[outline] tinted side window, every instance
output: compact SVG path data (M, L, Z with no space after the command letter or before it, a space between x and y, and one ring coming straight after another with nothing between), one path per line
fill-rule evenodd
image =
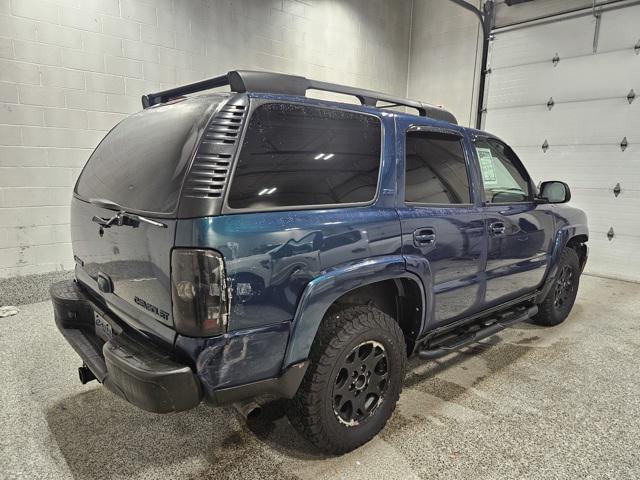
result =
M258 107L251 117L237 164L228 198L228 206L235 209L250 208L266 208L367 202L373 200L376 194L381 155L381 124L377 118L358 113L291 104L270 103Z
M466 204L471 203L467 168L461 141L458 136L431 132L408 131L406 138L405 185L405 202L428 204Z
M510 147L494 139L479 139L475 142L483 181L485 201L489 203L511 203L528 201L530 197L530 186L527 180L528 176Z

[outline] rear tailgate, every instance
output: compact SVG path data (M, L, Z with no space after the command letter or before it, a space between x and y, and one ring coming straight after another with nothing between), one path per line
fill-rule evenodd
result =
M139 330L159 336L166 341L172 341L173 332L168 329L173 326L171 302L170 267L170 254L174 241L176 221L171 219L157 219L168 226L163 228L142 222L135 228L128 226L114 226L110 228L102 228L91 219L95 216L106 218L113 216L114 212L74 198L71 207L73 252L76 260L76 278L83 284L102 297L107 307L125 321ZM100 287L97 279L102 276Z
M135 328L171 343L174 335L172 312L170 274L171 250L174 246L175 228L180 191L198 143L211 116L227 97L208 95L150 108L129 117L116 126L105 138L92 154L77 183L71 209L71 227L77 279L102 298L109 309ZM128 212L137 214L161 223L167 227L134 221L124 225L100 226L100 219L112 218L117 212L97 204L98 199L116 203Z

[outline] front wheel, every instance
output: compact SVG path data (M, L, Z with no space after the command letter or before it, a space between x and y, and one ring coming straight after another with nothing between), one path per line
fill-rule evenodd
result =
M543 301L539 305L539 313L533 317L533 321L539 325L550 326L554 326L563 322L569 314L574 304L577 294L579 284L580 272L578 255L574 249L567 247L561 253L558 265L558 270L554 284Z
M310 364L302 383L287 413L292 424L300 433L317 447L329 453L340 454L350 451L367 442L383 428L394 410L401 391L406 363L406 349L403 334L395 320L375 307L367 306L351 306L331 309L325 317L310 352Z

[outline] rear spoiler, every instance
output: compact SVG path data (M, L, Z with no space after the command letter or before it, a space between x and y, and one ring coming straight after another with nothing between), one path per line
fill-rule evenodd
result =
M228 85L231 91L239 93L252 92L305 96L308 89L351 95L357 98L362 105L379 108L402 106L413 108L422 116L457 124L457 120L453 114L445 109L428 104L421 101L408 99L370 90L360 89L348 86L315 80L299 76L268 72L250 71L238 71L229 71L227 74L155 93L151 93L142 96L142 104L145 109L181 96ZM379 101L386 104L379 105Z

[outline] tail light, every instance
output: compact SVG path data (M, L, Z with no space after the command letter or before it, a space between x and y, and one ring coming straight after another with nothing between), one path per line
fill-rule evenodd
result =
M201 337L217 335L225 332L227 327L228 309L228 303L225 272L222 256L215 251L198 249L173 249L171 263L171 275L173 310L173 315L176 331L186 336Z

